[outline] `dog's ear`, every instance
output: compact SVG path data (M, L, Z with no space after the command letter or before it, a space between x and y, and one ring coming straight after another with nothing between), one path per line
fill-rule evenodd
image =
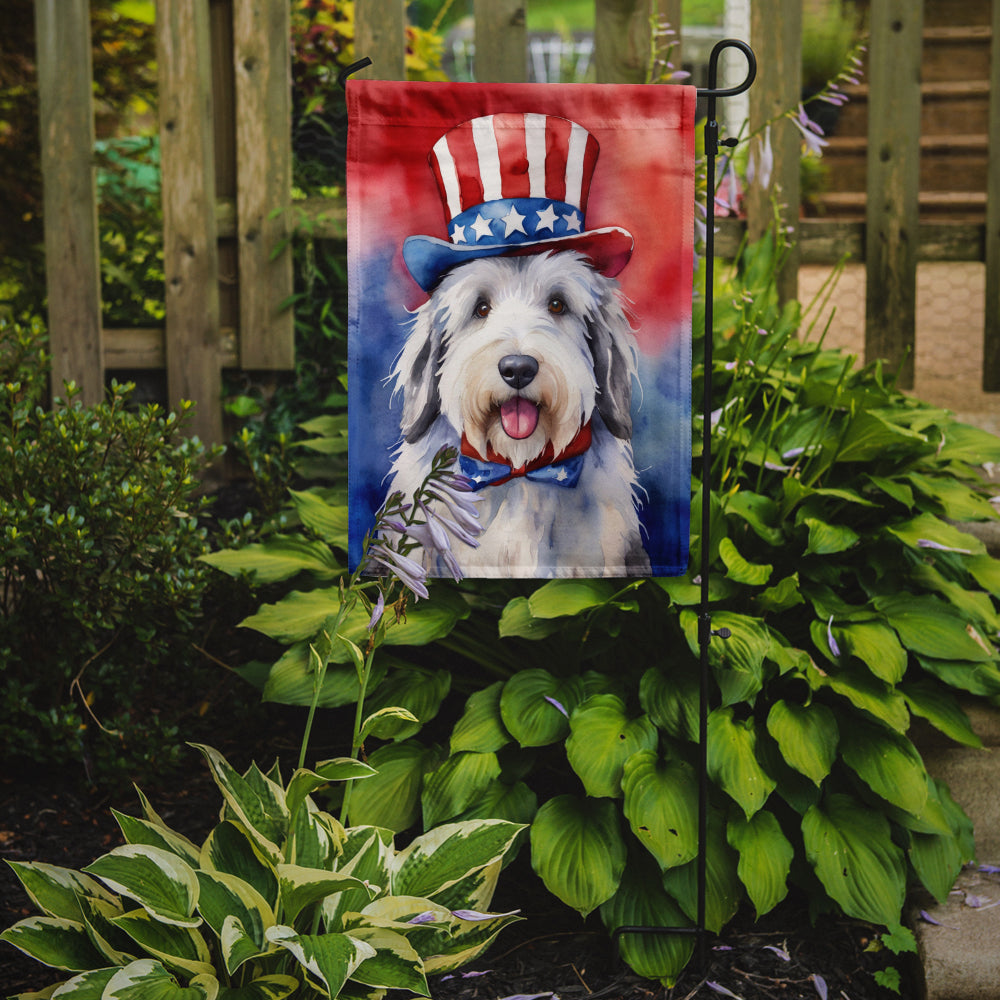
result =
M632 433L631 407L632 379L635 369L634 350L630 344L631 332L627 319L618 304L604 303L595 314L587 319L589 345L593 360L594 373L598 388L597 409L605 424L614 436L629 441Z
M414 443L423 437L440 413L439 370L442 359L444 317L442 309L432 312L433 300L418 311L412 330L393 370L397 388L403 390L403 411L401 421L401 431L407 443Z

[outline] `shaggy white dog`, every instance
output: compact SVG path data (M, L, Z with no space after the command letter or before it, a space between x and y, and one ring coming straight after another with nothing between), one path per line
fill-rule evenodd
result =
M477 576L516 577L641 575L651 570L640 532L630 439L632 383L636 375L636 347L617 281L598 273L580 253L566 250L551 253L478 259L449 270L415 314L406 343L394 366L395 392L403 392L402 438L390 475L389 491L411 495L424 479L435 454L446 443L463 449L462 470L477 482L478 511L483 528L478 549L457 542L452 550L462 570Z

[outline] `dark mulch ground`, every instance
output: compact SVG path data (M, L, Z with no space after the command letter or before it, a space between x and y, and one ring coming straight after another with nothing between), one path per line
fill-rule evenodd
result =
M689 969L672 991L636 976L616 958L595 917L585 923L546 894L522 857L503 874L494 907L501 910L520 908L527 919L503 932L490 951L472 965L471 974L430 981L435 1000L496 1000L521 994L592 1000L685 1000L733 995L749 1000L829 997L833 1000L884 1000L892 996L875 984L872 973L892 963L903 972L902 997L918 995L907 969L890 955L865 950L873 938L870 928L856 922L827 919L811 928L803 905L790 901L756 926L747 914L739 916L720 938L706 941L706 969ZM0 859L37 860L78 869L122 841L110 807L136 815L140 812L134 795L125 792L109 797L72 783L72 777L7 775L0 779ZM192 767L149 794L165 822L196 839L206 834L218 812L219 797L199 757L192 752ZM43 987L61 978L5 944L0 944L0 996ZM0 866L0 927L7 926L33 912L7 865ZM264 745L291 744L291 726L279 717L276 736ZM220 740L220 748L237 763L243 756L240 744Z

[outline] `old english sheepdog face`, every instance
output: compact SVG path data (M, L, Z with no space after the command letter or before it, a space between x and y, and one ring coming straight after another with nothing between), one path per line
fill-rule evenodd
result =
M555 455L567 447L596 410L613 436L627 440L631 434L631 383L635 368L634 340L616 280L598 274L583 256L571 250L545 254L479 259L450 270L417 313L407 342L393 370L398 386L404 388L403 436L410 444L420 439L440 414L484 457L489 449L516 468L533 460L550 444Z

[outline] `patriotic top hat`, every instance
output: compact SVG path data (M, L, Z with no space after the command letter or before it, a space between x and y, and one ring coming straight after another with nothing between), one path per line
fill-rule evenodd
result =
M585 230L584 220L590 185L599 150L598 141L583 127L564 118L534 113L500 113L464 122L441 136L428 157L438 183L448 223L448 241L420 234L404 240L403 258L412 276L425 291L430 291L445 272L460 264L483 257L536 254L552 250L575 249L587 257L598 271L615 277L630 259L634 239L626 230L615 227Z

